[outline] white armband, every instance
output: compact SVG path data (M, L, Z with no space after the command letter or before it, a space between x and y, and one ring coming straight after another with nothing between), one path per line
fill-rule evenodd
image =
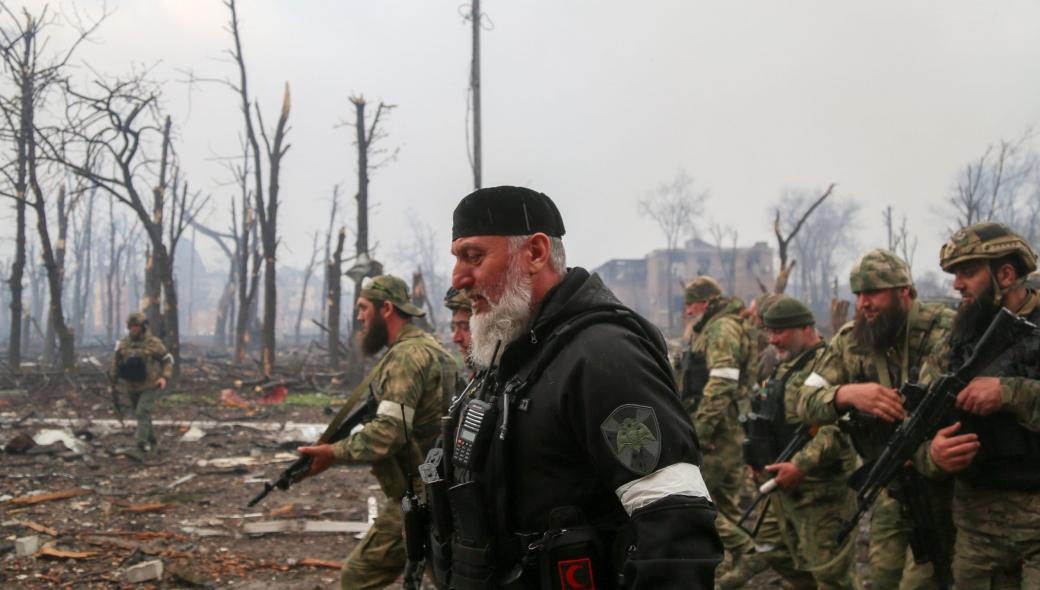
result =
M711 500L708 490L698 466L687 463L675 463L643 477L629 482L617 488L616 494L629 515L641 508L667 496L677 495L699 497Z

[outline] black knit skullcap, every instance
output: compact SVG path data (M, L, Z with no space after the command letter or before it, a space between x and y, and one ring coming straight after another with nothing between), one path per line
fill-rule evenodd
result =
M540 232L552 237L562 237L565 232L563 221L558 209L551 199L545 194L521 187L509 186L501 186L477 190L463 198L454 210L452 240L474 236L521 236Z
M766 310L763 315L763 322L766 328L777 330L792 328L798 328L813 325L815 321L813 314L803 303L792 297L784 295L774 301Z

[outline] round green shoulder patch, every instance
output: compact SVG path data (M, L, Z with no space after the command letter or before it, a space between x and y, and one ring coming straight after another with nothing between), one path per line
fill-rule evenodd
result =
M616 408L601 425L601 431L610 450L625 467L638 474L645 475L654 471L660 457L661 447L661 434L655 412L651 407L626 403Z

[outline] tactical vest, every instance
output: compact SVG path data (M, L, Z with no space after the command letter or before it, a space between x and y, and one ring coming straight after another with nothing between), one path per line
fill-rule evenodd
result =
M525 405L532 386L556 356L560 349L584 328L597 323L617 323L633 326L639 330L654 329L624 307L591 311L573 318L555 329L532 359L516 374L500 384L496 367L484 370L455 398L442 422L444 428L440 444L430 451L419 472L425 485L429 522L428 553L437 587L470 590L529 587L533 582L542 588L570 587L562 578L564 570L596 582L594 587L606 590L623 587L619 578L625 555L635 539L625 536L625 523L590 523L578 506L560 506L549 513L550 530L531 533L515 533L506 538L498 538L494 532L507 530L510 499L510 474L501 461L488 461L494 445L504 445L509 435L510 414ZM657 361L667 370L669 363L663 354ZM562 564L583 564L580 572Z
M814 358L816 351L825 346L822 342L798 355L789 369L780 376L776 375L781 365L774 367L766 384L753 394L751 401L751 412L740 417L745 430L746 437L743 443L744 462L755 469L763 469L766 465L774 463L793 438L799 426L786 421L785 400L786 386L791 377L805 367Z
M962 418L965 432L975 432L979 437L980 449L971 466L960 475L977 486L1006 490L1031 491L1040 491L1040 433L1028 429L1020 424L1012 412L1000 411L985 417L966 413ZM983 372L983 376L1002 377L1021 377L1040 381L1040 335L1035 334L1020 341ZM957 347L951 355L955 361L966 359L971 353L971 346ZM1040 321L1040 305L1027 318L1034 323Z
M703 397L703 391L709 379L709 372L704 355L694 354L689 350L685 350L681 358L680 365L680 397L686 410L691 414L696 412Z

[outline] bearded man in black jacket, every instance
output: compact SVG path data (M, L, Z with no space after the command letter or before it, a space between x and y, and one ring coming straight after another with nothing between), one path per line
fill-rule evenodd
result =
M444 447L453 529L432 561L439 586L455 588L563 588L710 589L723 550L714 525L715 511L699 469L701 457L695 433L679 399L662 336L656 328L619 302L598 277L581 268L567 269L562 241L565 226L556 205L545 195L525 188L505 186L478 190L461 200L454 213L452 252L456 259L451 284L472 299L470 360L482 369L473 386L452 404L450 434Z

